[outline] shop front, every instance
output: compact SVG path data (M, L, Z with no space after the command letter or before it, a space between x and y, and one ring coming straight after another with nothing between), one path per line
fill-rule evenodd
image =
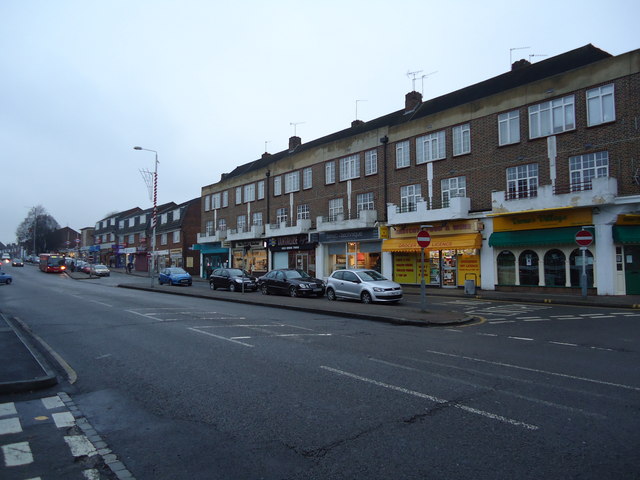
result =
M231 257L231 266L234 268L243 268L253 275L260 276L268 272L268 260L267 249L264 240L247 240L232 242Z
M316 275L316 250L317 243L309 241L309 234L298 234L300 235L283 236L270 238L267 242L268 248L271 254L271 263L273 269L282 268L293 268L303 270L312 276Z
M213 270L215 268L229 266L230 250L227 246L223 246L221 242L215 242L210 244L197 244L193 245L192 250L200 252L200 274L201 278L208 278Z
M483 227L478 220L461 220L435 223L427 228L431 238L429 246L425 248L424 273L422 264L421 251L416 238L421 229L421 225L394 226L389 229L389 239L382 243L382 251L392 253L393 263L393 281L404 284L421 284L423 275L427 285L452 288L464 286L465 280L474 280L476 284L480 284L480 250L482 242L480 231Z
M616 273L622 277L624 287L620 293L624 293L628 295L636 295L640 294L640 215L634 214L622 214L617 217L615 225L613 227L612 232L616 250Z
M489 238L489 246L494 248L496 290L512 290L524 287L530 290L539 291L552 290L556 293L569 293L581 288L581 279L584 262L587 275L587 286L594 294L594 264L595 242L583 252L575 241L576 233L584 227L594 233L591 208L579 209L566 208L527 213L500 215L493 218L493 232Z
M380 240L378 227L360 230L336 232L320 232L316 234L310 235L310 239L322 245L323 258L319 259L324 264L324 272L328 275L335 270L346 269L366 268L381 272L381 249L382 241Z

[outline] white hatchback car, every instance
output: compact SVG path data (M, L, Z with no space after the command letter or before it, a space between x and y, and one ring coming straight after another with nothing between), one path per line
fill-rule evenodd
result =
M336 270L328 277L326 291L329 300L335 300L339 298L352 299L359 300L364 303L381 302L396 302L402 299L403 295L403 291L401 285L395 282L389 280L378 272L371 269L351 269L347 270Z

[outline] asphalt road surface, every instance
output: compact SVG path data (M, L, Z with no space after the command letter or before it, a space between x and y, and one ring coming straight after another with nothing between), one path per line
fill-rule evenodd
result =
M116 288L122 276L96 280L76 281L30 267L10 269L15 281L10 287L0 286L0 311L24 321L69 367L59 370L63 381L51 390L10 398L19 403L64 391L136 479L142 479L558 479L631 479L640 477L640 326L640 315L636 311L503 303L453 298L429 299L484 317L482 324L462 327L419 328ZM7 478L14 470L0 464L0 477ZM52 466L50 478L71 478L56 475Z

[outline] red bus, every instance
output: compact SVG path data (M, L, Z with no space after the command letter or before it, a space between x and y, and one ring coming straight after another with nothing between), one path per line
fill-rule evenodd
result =
M48 273L52 272L55 273L60 273L66 271L65 260L64 255L45 253L47 254L40 254L40 258L39 265L41 271Z

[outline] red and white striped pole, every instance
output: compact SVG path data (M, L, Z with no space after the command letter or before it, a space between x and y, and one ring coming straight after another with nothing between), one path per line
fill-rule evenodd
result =
M151 251L150 274L152 289L154 286L155 265L156 255L156 236L157 214L157 181L158 173L157 175L158 165L158 151L143 148L135 145L134 150L143 150L153 152L155 155L155 159L153 191L153 203L152 226Z

